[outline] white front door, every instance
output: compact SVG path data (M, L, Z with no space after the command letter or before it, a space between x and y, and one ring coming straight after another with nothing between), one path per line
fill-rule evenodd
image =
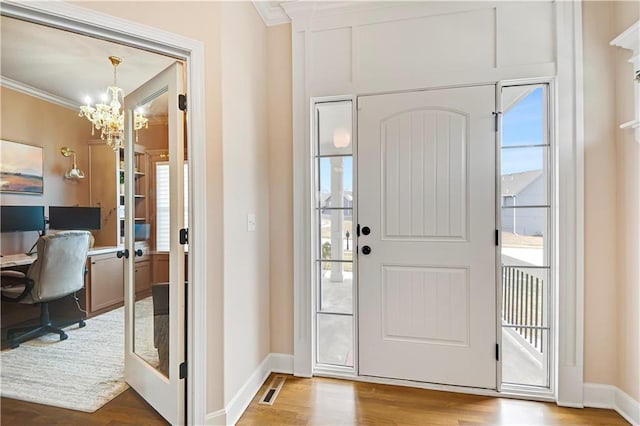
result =
M358 108L358 222L360 226L359 249L359 374L364 375L445 384L496 389L495 206L495 133L493 113L495 109L495 85L478 86L359 97Z
M125 380L133 388L171 424L185 424L185 379L181 378L180 367L185 361L185 251L179 240L180 229L184 226L184 113L178 109L178 94L183 92L182 64L175 63L126 97L124 101L126 138L124 160L125 208L125 246L130 254L125 269ZM148 128L133 131L134 115L138 109L148 118ZM150 160L158 157L168 161L168 172L158 173L156 163Z

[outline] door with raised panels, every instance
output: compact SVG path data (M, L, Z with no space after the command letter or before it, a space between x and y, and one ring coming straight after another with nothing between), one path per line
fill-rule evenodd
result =
M361 233L358 240L359 294L359 375L496 389L495 174L495 86L487 85L360 97L358 101L358 221Z

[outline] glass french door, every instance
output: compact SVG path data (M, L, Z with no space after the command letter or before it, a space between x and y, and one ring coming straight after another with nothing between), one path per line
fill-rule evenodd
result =
M185 248L180 242L180 231L184 226L184 166L185 162L184 143L184 113L178 109L178 94L182 92L182 65L177 62L124 98L126 139L124 158L125 212L125 247L129 254L125 268L125 380L171 424L185 424L185 381L180 372L186 356L185 319ZM156 171L155 163L159 158L168 165L166 172L160 177ZM141 112L148 121L143 127L135 116Z

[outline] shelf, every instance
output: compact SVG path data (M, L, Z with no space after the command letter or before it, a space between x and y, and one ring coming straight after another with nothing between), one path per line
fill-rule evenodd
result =
M140 199L145 198L145 195L140 194L136 194L135 193L134 198L138 198Z

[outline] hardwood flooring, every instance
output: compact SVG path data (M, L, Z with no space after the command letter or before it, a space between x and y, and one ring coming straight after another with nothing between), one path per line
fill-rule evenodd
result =
M480 396L324 378L304 379L288 376L286 381L273 406L261 405L257 403L264 393L266 385L259 391L249 407L240 419L237 425L371 425L375 424L398 425L575 425L627 425L626 421L614 411L597 409L574 409L557 407L555 404ZM92 414L3 398L1 400L0 423L4 425L80 425L84 426L123 425L164 425L168 424L134 390L129 389Z
M0 398L0 424L5 425L27 426L36 425L94 426L115 425L157 426L169 424L160 415L137 394L133 389L130 388L93 413L88 413L5 398ZM55 387L50 390L55 393Z
M575 409L558 407L556 404L435 391L420 389L323 378L304 379L287 376L286 381L273 406L257 404L266 389L264 385L240 419L237 425L371 425L375 424L398 425L617 425L628 425L616 411L597 409Z

